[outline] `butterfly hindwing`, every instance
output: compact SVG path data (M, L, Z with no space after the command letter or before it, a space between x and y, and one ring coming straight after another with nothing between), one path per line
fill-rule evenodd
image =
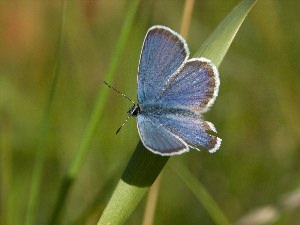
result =
M180 154L189 150L188 146L181 140L174 136L171 132L167 130L154 120L150 118L139 115L137 119L138 124L138 128L139 134L144 145L148 149L154 153L162 155L167 155Z
M221 143L221 139L211 134L207 133L207 131L217 132L214 127L210 122L204 121L200 119L194 120L196 119L191 119L182 117L178 117L174 116L161 116L158 121L168 130L175 135L180 137L186 144L195 149L199 150L198 147L202 147L210 152L214 152L217 151Z

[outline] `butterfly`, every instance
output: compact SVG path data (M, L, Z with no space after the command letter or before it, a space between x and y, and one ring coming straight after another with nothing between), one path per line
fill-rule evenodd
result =
M137 84L138 88L137 92L138 102L128 112L128 116L137 116L137 126L139 135L144 146L153 153L165 156L169 156L188 152L190 147L199 151L199 146L212 153L218 150L221 144L221 139L211 134L216 132L214 125L210 122L204 120L202 114L208 111L215 101L218 93L220 83L218 71L215 65L209 60L205 58L194 58L188 59L189 55L188 45L182 36L169 28L161 25L151 26L145 37L139 61Z

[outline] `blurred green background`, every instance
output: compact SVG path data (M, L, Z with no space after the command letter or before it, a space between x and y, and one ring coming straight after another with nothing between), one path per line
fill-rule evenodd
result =
M172 157L163 170L155 217L154 224L214 224L201 204L171 168L175 161L181 161L206 188L232 223L236 222L253 210L268 205L276 207L280 211L274 211L276 220L266 224L297 224L300 220L300 200L295 193L287 204L284 196L300 189L300 99L300 40L300 2L296 0L283 1L260 0L254 7L243 24L219 69L221 81L219 96L211 111L204 115L206 119L214 123L223 142L220 150L214 154L192 151L184 155ZM62 7L60 1L5 1L0 3L0 83L1 199L0 223L5 224L24 224L43 114L50 90L57 43L60 32ZM111 60L113 50L120 34L128 8L129 1L122 0L104 1L66 1L65 24L63 33L62 58L50 116L50 129L43 146L46 151L40 198L38 203L37 224L47 224L54 206L62 178L73 161L97 98L97 94L106 88L101 82ZM100 196L97 205L89 214L83 224L95 224L139 140L135 119L130 119L117 136L115 132L127 116L126 112L133 105L127 100L110 90L97 130L89 149L88 154L68 197L61 219L61 224L69 224L77 220L96 197ZM141 1L128 39L112 85L136 101L136 81L137 69L142 42L148 28L156 24L162 24L179 32L184 2L179 0ZM195 2L190 28L187 40L192 56L218 24L239 1L235 0L225 1L218 0L210 1L199 0ZM144 212L145 198L126 224L141 224Z

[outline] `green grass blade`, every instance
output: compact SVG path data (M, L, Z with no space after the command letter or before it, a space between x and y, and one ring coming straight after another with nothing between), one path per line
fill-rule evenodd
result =
M150 157L140 141L135 151L133 156L130 161L121 181L120 181L113 194L98 223L98 225L109 224L114 224L116 225L124 223L131 214L145 193L145 187L149 187L153 183L146 181L149 179L148 175L154 181L159 174L163 166L159 167L160 170L153 173L150 169L154 167L140 166L141 162L150 165L163 165L167 162L168 158L162 157ZM224 20L220 24L196 54L195 57L205 57L210 59L218 66L219 66L224 57L238 30L248 13L256 1L254 0L244 0L232 10ZM194 180L189 175L189 180L187 180L187 184L205 206L210 214L216 213L217 214L212 216L216 223L225 225L229 224L227 219L214 201L210 197L200 183ZM182 173L178 170L178 174L182 177L183 174L188 175L182 167ZM135 157L135 155L139 155L139 157ZM155 178L154 174L157 174ZM142 182L145 185L141 185Z
M86 155L88 151L88 147L93 137L100 120L101 116L102 115L109 91L109 88L104 88L99 92L95 108L93 112L87 128L85 134L78 151L73 162L68 174L71 177L75 177L80 169L82 165ZM136 1L131 1L126 19L121 31L120 36L115 49L112 55L113 55L111 62L108 68L109 68L107 72L104 77L104 80L108 82L108 83L112 83L115 77L115 73L118 66L121 58L121 54L124 50L127 39L131 30L134 19L135 14L138 6L139 0L134 0Z
M93 137L97 127L99 124L102 113L104 109L106 99L110 90L107 88L103 88L98 94L97 102L86 130L78 151L73 162L68 174L71 177L75 177L80 169L84 161L85 157L87 153L88 147ZM112 55L112 59L107 72L104 77L105 81L112 83L115 78L115 72L119 64L121 58L121 54L124 50L127 39L131 30L134 19L140 0L133 0L135 1L130 1L130 5L128 11L124 24L120 33L120 36L117 43Z
M14 196L13 197L12 184L12 174L13 176L12 163L13 154L12 145L12 128L10 123L5 121L6 117L1 114L2 118L0 119L1 123L0 130L0 169L0 196L1 200L0 205L0 224L13 225L13 218L14 212L13 214L14 209L12 200ZM0 81L1 83L1 78Z
M193 57L204 57L210 59L218 68L221 63L229 48L235 36L244 20L253 6L256 2L256 0L244 0L239 3L225 18L217 27Z
M204 57L209 59L218 67L219 67L240 27L249 12L256 2L256 0L244 0L234 8L218 26L213 32L194 56L195 57ZM178 163L173 168L184 182L191 190L206 209L212 219L214 220L215 224L222 225L226 225L230 224L228 220L216 203L206 190L199 180L195 179L192 175L184 165Z
M129 162L122 176L122 177L114 191L112 196L101 217L98 223L100 225L112 224L116 225L124 223L134 210L142 198L148 190L160 173L162 169L166 163L168 161L169 157L157 155L152 153L145 148L141 142L139 142L132 157Z
M107 98L109 92L109 88L104 88L99 91L95 107L93 111L82 139L79 148L71 165L71 166L63 180L59 191L59 195L51 218L50 224L56 224L60 212L64 205L65 201L73 182L82 166L87 154L89 146L95 133L96 129L100 122L101 115L104 109L105 102ZM117 68L121 58L121 54L124 48L128 37L131 30L134 19L140 0L134 0L129 2L130 3L124 24L120 33L120 36L118 40L115 48L112 55L112 59L104 78L107 82L112 83L115 76L115 72Z
M43 117L41 124L40 129L38 140L37 150L34 168L33 175L29 197L28 206L26 216L26 220L25 225L31 225L35 223L37 207L38 205L39 195L43 170L43 165L44 165L46 149L45 142L48 134L50 122L51 112L54 96L56 89L59 72L62 55L63 37L66 4L62 0L62 9L60 30L59 35L56 52L54 65L52 75L52 81L50 90Z
M172 166L172 168L177 174L181 179L194 194L197 198L202 204L216 225L229 225L232 223L230 223L225 215L203 185L202 185L200 181L195 178L186 167L186 166L181 163L177 162L176 164Z
M133 185L129 185L122 180L120 180L117 185L110 200L101 217L97 224L98 225L102 225L113 224L117 225L119 224L123 224L135 209L142 198L148 190L148 187L137 187Z

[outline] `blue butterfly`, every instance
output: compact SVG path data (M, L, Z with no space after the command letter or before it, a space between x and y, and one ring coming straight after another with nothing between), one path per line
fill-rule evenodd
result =
M217 68L208 59L202 58L196 58L188 59L189 51L187 44L183 37L169 28L161 25L157 25L150 28L145 37L139 63L137 84L138 86L138 104L135 104L128 112L129 116L136 116L138 131L142 142L147 149L156 154L167 156L185 153L189 151L189 147L196 149L200 146L212 153L218 150L221 143L221 139L207 132L216 132L214 125L210 122L203 120L202 114L209 110L213 104L218 94L220 82Z

